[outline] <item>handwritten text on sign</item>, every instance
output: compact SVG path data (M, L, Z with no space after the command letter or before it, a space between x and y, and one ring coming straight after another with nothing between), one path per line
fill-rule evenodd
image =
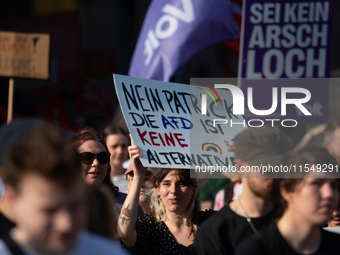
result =
M193 86L134 78L120 75L114 75L116 90L124 116L135 144L142 148L143 154L142 162L144 166L161 167L168 168L172 167L181 168L186 168L193 167L200 165L228 165L233 164L233 150L230 149L233 145L232 139L236 133L245 128L244 125L233 129L227 125L214 124L214 119L223 117L229 120L236 120L243 121L242 117L230 114L232 105L232 98L230 92L225 90L219 91L224 103L223 107L213 104L209 100L208 115L202 115L201 108L201 94L204 93L200 88L202 86Z

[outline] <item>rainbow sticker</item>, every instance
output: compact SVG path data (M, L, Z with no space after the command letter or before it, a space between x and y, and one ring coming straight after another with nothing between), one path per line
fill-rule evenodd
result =
M202 150L205 151L212 151L217 153L222 154L221 148L217 145L213 143L206 143L202 144Z

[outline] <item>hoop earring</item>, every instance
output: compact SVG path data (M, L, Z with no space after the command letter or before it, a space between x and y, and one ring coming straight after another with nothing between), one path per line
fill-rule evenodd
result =
M158 196L158 200L160 200L161 196L159 194Z

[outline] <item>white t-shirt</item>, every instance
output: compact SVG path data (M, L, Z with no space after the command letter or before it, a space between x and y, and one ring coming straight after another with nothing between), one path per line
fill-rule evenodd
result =
M62 255L114 255L112 254L119 255L126 255L119 246L119 245L110 240L100 236L84 231L79 233L77 241L74 248L69 252ZM0 238L0 255L13 255L7 247L4 241ZM44 255L46 254L37 253L32 250L25 247L20 247L25 254L30 255Z
M124 173L122 176L118 177L112 177L111 175L111 179L114 185L118 187L120 192L125 193L127 193L128 189L127 191L126 176Z

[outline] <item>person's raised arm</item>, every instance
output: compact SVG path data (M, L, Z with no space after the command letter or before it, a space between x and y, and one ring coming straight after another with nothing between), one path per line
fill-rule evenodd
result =
M143 155L140 148L136 145L135 146L132 140L132 145L128 147L131 163L133 167L133 171L134 175L130 191L128 193L119 216L117 229L119 236L123 242L128 248L132 248L137 240L137 236L136 232L134 228L137 216L138 209L139 205L139 197L142 184L145 176L146 170L142 165L139 158Z

